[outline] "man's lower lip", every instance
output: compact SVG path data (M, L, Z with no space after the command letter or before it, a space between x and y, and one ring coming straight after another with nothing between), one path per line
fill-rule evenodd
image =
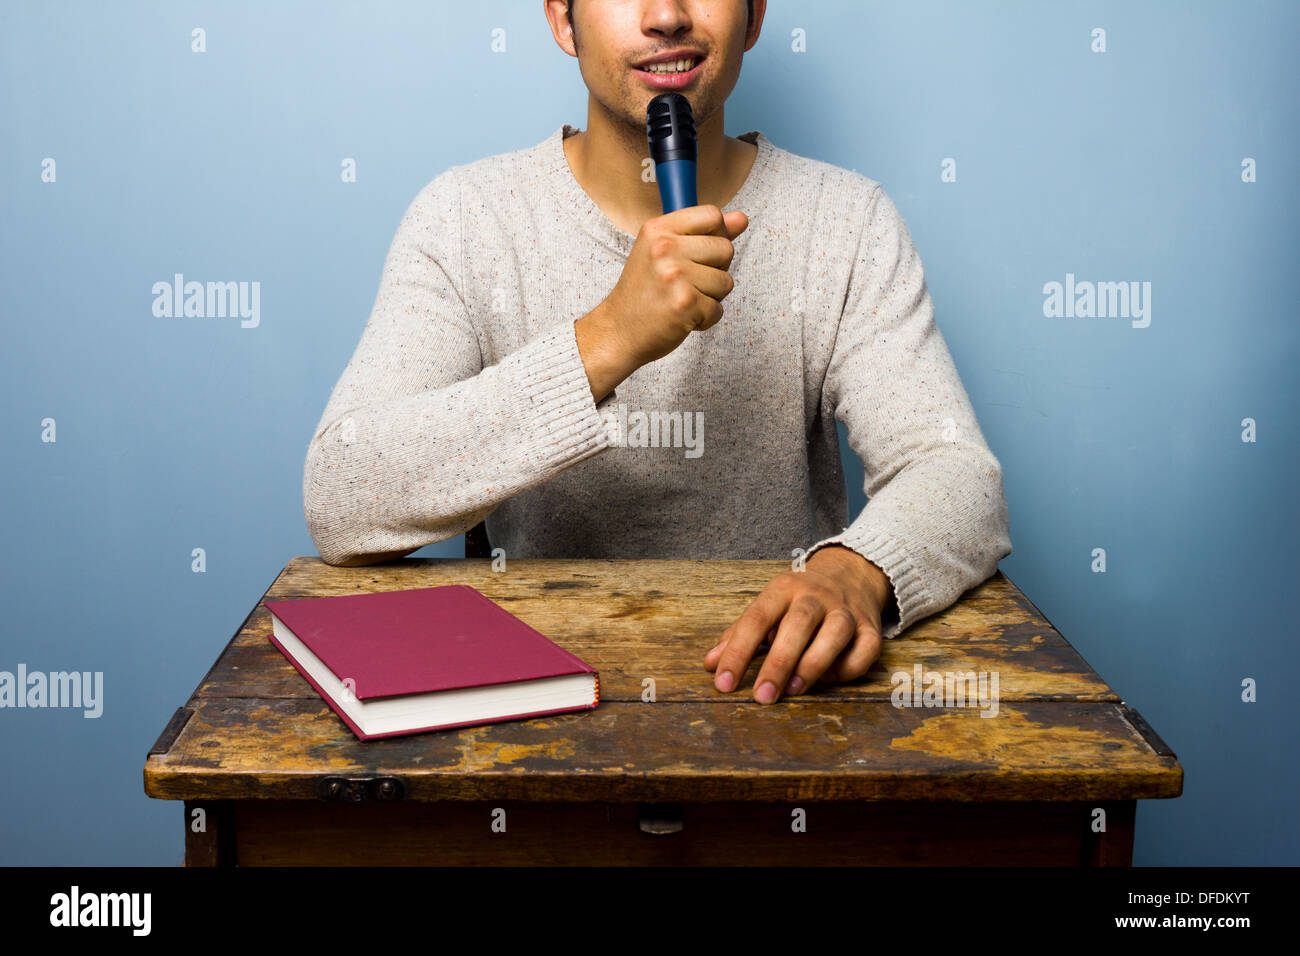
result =
M634 67L635 72L646 80L647 84L660 89L675 89L688 85L697 75L702 65L703 59L688 71L677 73L654 73Z

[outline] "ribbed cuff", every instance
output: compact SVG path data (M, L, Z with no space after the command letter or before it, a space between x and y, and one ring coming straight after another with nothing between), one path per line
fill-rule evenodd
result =
M925 613L926 588L919 569L905 546L891 535L868 528L858 529L851 526L841 534L822 540L808 549L805 560L822 547L836 543L849 548L879 567L891 581L899 616L895 620L887 611L888 619L882 619L882 638L893 639Z
M595 403L595 408L601 416L608 441L612 445L620 444L621 429L618 408L618 402L616 389L614 389L599 402Z
M593 398L586 370L577 347L574 322L566 321L546 331L503 361L504 371L520 400L529 405L524 426L531 443L531 455L544 466L563 468L593 455L615 444L617 417L610 412L611 392L598 407Z

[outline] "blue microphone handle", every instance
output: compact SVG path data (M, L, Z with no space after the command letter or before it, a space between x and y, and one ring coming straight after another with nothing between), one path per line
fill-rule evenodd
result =
M656 166L656 176L664 215L682 208L698 205L696 163L690 160L676 159L666 161Z

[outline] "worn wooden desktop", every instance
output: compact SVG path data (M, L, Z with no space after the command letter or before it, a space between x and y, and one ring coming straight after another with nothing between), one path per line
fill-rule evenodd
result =
M1183 770L1170 750L1001 572L886 646L864 680L763 706L752 700L755 661L737 693L717 693L701 658L771 577L789 566L775 561L512 560L498 573L487 560L409 559L363 568L339 568L302 556L286 566L147 755L143 785L148 796L183 801L186 865L401 864L973 864L1128 865L1131 861L1137 799L1177 797ZM598 669L602 694L597 710L361 743L267 639L272 623L263 601L452 584L468 583ZM891 673L923 671L999 673L999 713L988 719L973 707L899 708L891 704Z

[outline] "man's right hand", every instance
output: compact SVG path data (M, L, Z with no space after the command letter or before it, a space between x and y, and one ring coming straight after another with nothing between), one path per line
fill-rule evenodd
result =
M728 271L734 253L733 241L748 227L748 217L738 210L725 215L712 204L688 207L647 220L642 226L615 288L603 302L576 322L576 340L596 402L600 400L639 367L671 353L692 332L712 327L723 315L722 301L735 285Z

